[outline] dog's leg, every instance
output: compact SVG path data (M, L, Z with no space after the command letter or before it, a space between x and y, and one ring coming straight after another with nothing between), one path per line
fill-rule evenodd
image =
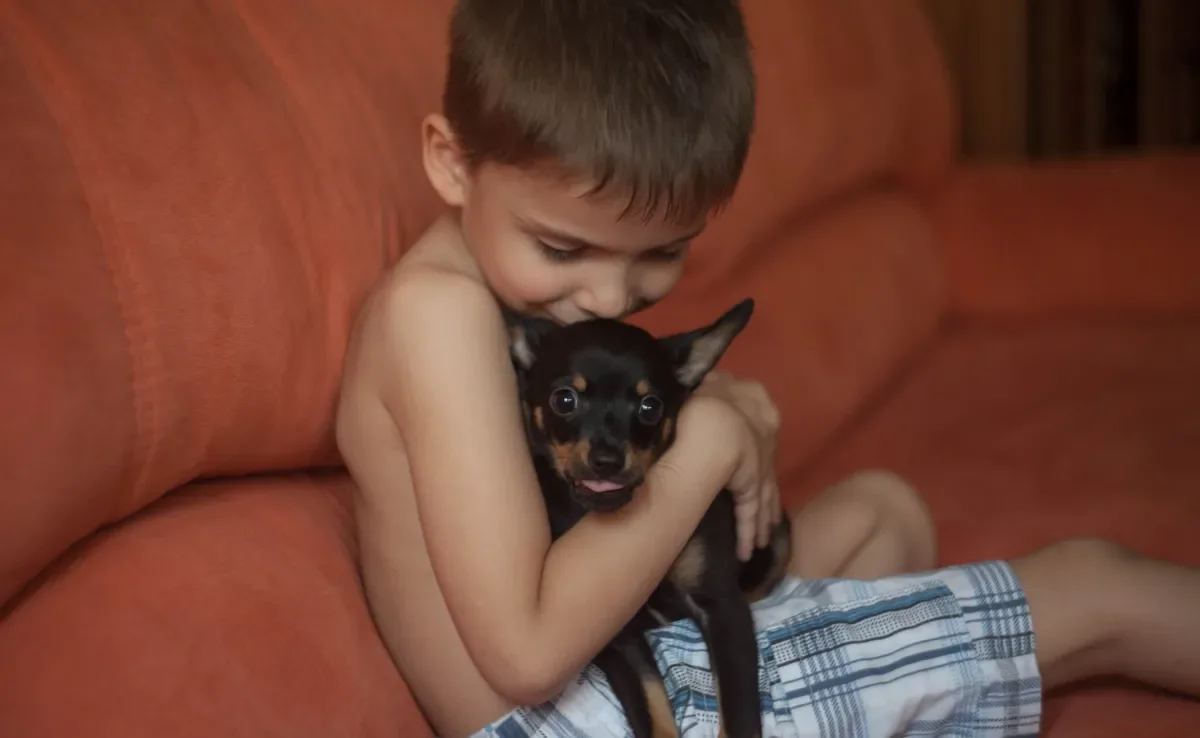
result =
M650 644L643 635L632 639L629 643L629 657L638 672L650 719L653 738L677 738L679 734L674 715L662 676L658 669Z
M653 690L647 688L637 644L642 638L635 636L621 636L610 644L592 661L605 675L615 695L623 710L635 738L657 738L664 735L657 726L659 707L655 702Z
M721 724L721 735L730 738L760 738L762 730L761 708L758 687L758 650L751 611L739 591L733 590L721 597L709 598L694 602L702 615L696 619L708 649L717 693Z

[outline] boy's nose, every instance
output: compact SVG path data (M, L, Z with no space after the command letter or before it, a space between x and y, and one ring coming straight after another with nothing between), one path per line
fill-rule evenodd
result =
M600 475L611 474L621 471L624 467L624 455L620 450L606 444L594 444L589 448L588 459L588 464L593 472Z
M614 279L609 282L583 290L576 300L577 306L594 317L607 318L618 318L623 316L627 313L630 303L630 292L622 279Z

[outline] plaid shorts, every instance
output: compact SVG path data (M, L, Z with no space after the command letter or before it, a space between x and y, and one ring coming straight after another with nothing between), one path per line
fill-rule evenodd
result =
M900 736L965 736L985 738L1038 735L1042 700L1030 615L1023 591L1007 563L988 562L872 581L836 579L804 581L789 579L753 607L759 651L759 687L764 737L865 738ZM595 736L627 738L632 735L621 709L601 672L591 665L551 703L517 710L478 732L476 736L567 738ZM706 648L694 623L681 620L648 633L682 737L698 738L718 735L717 701Z

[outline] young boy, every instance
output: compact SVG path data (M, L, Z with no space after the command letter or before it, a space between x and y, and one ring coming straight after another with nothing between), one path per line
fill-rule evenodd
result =
M365 589L383 640L436 732L449 738L492 732L504 735L625 735L624 719L589 661L645 601L723 485L735 492L743 556L779 514L770 460L778 417L759 386L718 375L683 409L676 442L626 510L588 517L552 546L522 429L501 306L566 322L597 316L621 318L666 296L680 277L689 242L735 189L748 148L754 111L754 80L743 22L735 0L461 0L455 12L443 115L430 115L423 128L424 161L429 180L449 208L364 302L347 357L336 435L346 462L361 488L357 511ZM1200 692L1200 574L1182 567L1144 559L1102 542L1070 541L1020 559L904 576L934 565L933 527L914 492L888 474L864 474L846 481L795 514L794 578L756 608L764 678L764 730L768 735L1028 734L1037 732L1042 690L1093 674L1119 673L1184 692ZM717 735L706 657L683 647L690 625L682 622L656 631L654 644L678 717L703 735Z

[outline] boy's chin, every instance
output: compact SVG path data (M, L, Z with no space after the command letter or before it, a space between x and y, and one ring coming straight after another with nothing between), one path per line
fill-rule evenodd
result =
M541 319L549 320L561 326L577 321L564 318L574 314L568 309L555 309L551 307L525 304L515 305L510 301L498 295L497 297L503 308L510 313L524 318Z
M528 313L534 317L539 317L549 319L560 325L568 325L597 317L587 312L568 305L560 306L552 306L532 310ZM639 300L630 309L613 318L617 320L622 320L647 309L653 305L651 301Z
M586 319L590 316L583 312L573 308L565 306L561 308L549 307L538 309L531 311L532 316L550 320L561 326L565 325L569 325Z

